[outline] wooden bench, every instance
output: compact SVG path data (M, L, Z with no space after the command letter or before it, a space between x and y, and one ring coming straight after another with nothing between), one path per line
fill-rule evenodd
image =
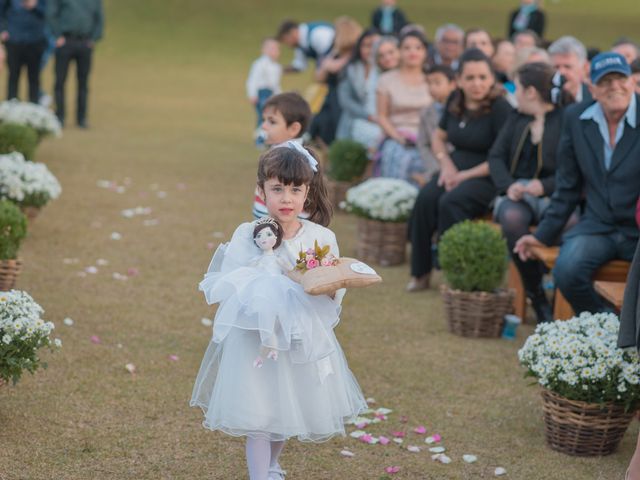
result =
M624 292L626 284L622 282L616 282L597 280L594 284L595 289L599 294L613 305L614 305L619 312L622 308L623 302Z
M630 262L619 260L614 260L607 263L597 270L594 276L594 281L618 282L625 283L630 266ZM574 313L570 305L559 290L556 288L554 303L554 319L566 320L572 317ZM550 270L554 267L559 251L559 247L533 247L532 252L534 257L543 262Z

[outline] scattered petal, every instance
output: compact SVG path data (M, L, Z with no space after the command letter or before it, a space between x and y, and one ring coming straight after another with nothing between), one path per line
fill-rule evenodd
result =
M123 186L119 186L114 190L119 194L124 194L126 192L126 188Z
M408 417L403 415L403 416L400 417L400 422L403 423L407 423L408 421Z
M119 342L116 346L118 347L116 348L122 349L123 347L124 346L120 343Z
M474 455L469 454L465 454L464 456L463 454L463 461L470 464L474 463L477 461L477 457Z
M390 439L384 436L380 436L378 439L379 443L383 445L386 445L390 443Z
M393 433L392 431L392 436L397 438L401 438L405 437L406 433L403 431L394 431Z
M90 337L90 341L94 344L100 344L102 343L100 338L96 335L94 335Z
M127 270L127 275L131 277L132 276L136 276L139 274L139 270L137 268L133 267L129 267Z
M402 444L403 443L403 439L401 438L394 438L393 441L398 444Z
M106 266L110 263L105 259L101 258L96 260L96 264L99 266Z
M122 239L122 235L120 233L116 232L112 232L110 236L111 239L114 240L120 240Z
M253 363L253 367L256 368L261 368L263 365L263 360L261 357L257 357L254 361Z
M415 428L414 427L414 432L418 434L425 434L426 432L427 431L425 426L421 425Z
M98 271L97 267L93 266L90 266L85 268L85 272L91 274L97 274L98 272Z
M208 242L207 245L207 249L212 250L214 249L215 245L216 244L212 242Z
M132 363L127 363L125 366L125 368L129 373L134 374L136 373L136 368L134 364Z
M213 325L213 321L211 319L207 318L202 318L201 321L201 323L203 326L210 327Z
M366 432L361 430L356 430L352 432L351 431L350 435L352 438L356 438L357 439L366 434Z
M444 454L440 453L441 454L432 455L432 460L438 461L439 462L443 464L448 464L452 462L451 458Z
M277 361L278 357L278 351L276 350L270 350L267 355L267 358L274 361Z
M392 413L392 410L387 408L381 407L374 411L375 414L386 415Z
M99 188L103 188L107 189L111 187L111 181L107 180L99 180L97 181L97 185Z
M212 234L212 236L215 238L222 238L224 237L224 233L219 231L217 231Z
M374 438L371 434L365 433L365 434L359 437L359 440L365 443L372 444L370 443L374 443ZM375 439L376 441L377 443L377 439Z
M67 317L65 319L64 317L63 323L68 326L73 326L74 322L71 318Z
M440 447L433 447L429 448L429 451L432 453L442 453L446 451L447 450L443 447L439 446Z
M163 199L167 197L167 193L163 191L158 191L157 193L157 197L161 199Z
M174 361L178 361L179 359L178 355L172 354L168 356L169 360Z
M375 398L371 397L370 397L366 399L367 404L375 404L376 402Z
M400 471L400 467L398 466L387 466L389 467L385 467L384 471L389 474L394 474L399 472Z
M413 445L411 445L407 447L407 450L413 453L418 453L421 451L420 447Z
M440 435L439 434L435 434L431 436L430 436L425 439L425 443L430 444L436 443L440 443L441 441L442 440Z
M79 259L77 258L64 258L63 261L64 264L77 264L79 261Z
M501 467L497 467L494 472L495 476L502 476L506 474L507 472L505 468Z
M354 457L354 453L346 449L342 449L344 450L341 450L340 454L345 457Z
M124 275L118 272L114 272L112 275L112 278L116 280L123 281L129 280L127 275Z

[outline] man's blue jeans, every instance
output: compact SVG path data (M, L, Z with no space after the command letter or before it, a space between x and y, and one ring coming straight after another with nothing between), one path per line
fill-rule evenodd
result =
M553 272L555 283L572 307L576 314L585 311L592 313L610 311L610 308L596 292L593 285L593 276L598 269L610 260L619 259L630 261L633 257L636 246L638 240L616 233L593 235L579 235L567 238L562 245Z

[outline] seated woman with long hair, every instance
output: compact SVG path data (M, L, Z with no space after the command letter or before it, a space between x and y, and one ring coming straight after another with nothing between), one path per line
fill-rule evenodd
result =
M511 253L518 238L528 233L530 226L538 223L549 204L549 198L555 186L556 152L560 136L562 116L562 106L574 100L562 89L561 80L550 65L543 63L532 63L521 66L515 73L516 97L519 111L512 113L489 153L489 164L491 176L500 196L496 201L494 208L495 219L501 226ZM512 253L512 258L520 273L527 297L531 300L538 322L552 321L552 310L542 287L543 264L535 260L521 261L518 255Z
M409 230L412 247L411 262L411 279L407 287L408 292L428 288L432 263L431 243L435 233L442 235L448 228L461 221L478 217L488 212L490 204L497 192L490 177L487 159L488 152L512 109L504 97L505 91L496 81L490 61L479 49L469 49L460 57L457 78L458 87L448 99L439 126L432 137L432 150L440 166L440 173L432 178L419 192L409 223ZM447 143L453 146L451 153Z

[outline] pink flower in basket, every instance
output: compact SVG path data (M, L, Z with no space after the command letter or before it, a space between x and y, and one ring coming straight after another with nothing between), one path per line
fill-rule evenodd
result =
M332 264L332 260L326 257L322 259L320 263L322 267L331 266Z
M315 268L319 266L319 263L317 259L313 258L309 259L308 259L306 263L307 269L311 269Z

